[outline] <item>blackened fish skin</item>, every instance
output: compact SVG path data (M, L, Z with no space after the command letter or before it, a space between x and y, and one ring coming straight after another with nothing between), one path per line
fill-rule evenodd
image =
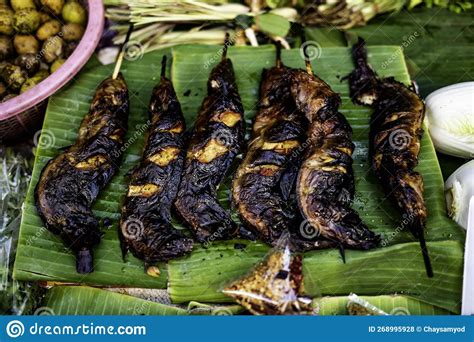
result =
M291 91L298 109L305 114L310 123L308 129L309 145L297 179L296 191L299 207L305 222L301 230L302 237L313 239L319 236L334 242L342 247L357 249L368 249L376 247L379 241L379 237L367 228L359 216L350 206L354 195L354 178L352 168L352 155L354 147L352 140L352 130L344 115L338 112L340 98L325 82L313 74L303 70L297 70L293 72Z
M374 110L371 118L370 129L370 152L374 171L385 191L406 218L413 223L409 226L416 238L423 233L420 229L426 222L427 212L423 197L423 180L420 174L413 169L418 165L418 157L420 150L420 143L423 132L422 125L425 109L424 104L418 95L402 83L396 81L392 78L380 79L367 63L367 53L364 40L360 40L353 48L354 59L359 61L349 78L351 89L351 97L357 103L372 106ZM369 85L360 90L356 89L362 78Z
M92 249L101 241L101 233L99 229L99 222L91 210L91 205L118 169L124 145L124 137L126 133L129 109L128 88L121 74L116 79L109 78L105 80L98 86L89 111L83 120L81 124L76 142L63 153L48 162L42 171L41 175L35 190L35 198L37 210L47 229L56 234L61 236L66 246L70 248L77 254L77 273L90 273L93 269Z
M293 183L292 174L285 172L294 162L305 139L305 118L295 107L290 92L290 69L280 65L263 71L260 89L260 96L257 115L254 120L251 139L249 143L247 152L235 175L232 189L233 203L237 210L241 219L247 227L257 233L260 238L270 245L275 245L283 232L288 231L293 224L295 219L294 212L288 204L288 196L292 189Z
M174 228L171 223L171 208L176 196L181 177L184 155L184 142L185 122L182 111L171 81L163 76L160 82L153 90L149 106L149 126L148 135L141 162L132 172L126 198L123 206L119 232L122 250L124 255L130 250L134 256L144 261L146 267L159 261L164 261L184 255L190 252L193 246L193 241Z
M351 98L357 103L372 106L373 112L370 123L369 148L373 170L383 187L386 194L397 207L402 215L409 223L408 227L420 243L428 276L432 278L433 274L424 236L427 214L423 196L424 189L422 176L414 170L417 165L423 131L422 126L425 109L424 103L416 93L402 83L396 81L392 78L380 79L367 62L367 52L364 39L360 39L352 48L352 54L356 67L349 77Z
M423 133L422 126L425 108L421 99L404 85L391 79L383 82L378 89L378 98L375 104L371 124L370 142L373 168L385 191L407 219L413 223L409 226L417 239L421 233L418 227L425 227L427 214L423 196L423 177L413 169L418 165L418 157L421 145L421 138ZM392 95L397 93L396 100Z
M187 151L182 179L175 204L177 212L191 229L199 242L207 242L215 240L227 239L237 234L238 228L231 218L230 212L222 207L217 198L217 190L242 146L244 138L244 111L235 81L235 76L231 60L225 57L212 71L208 81L208 93L203 102L191 135L190 144Z

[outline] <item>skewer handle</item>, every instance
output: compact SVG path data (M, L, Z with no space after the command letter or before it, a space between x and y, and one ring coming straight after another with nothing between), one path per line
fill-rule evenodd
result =
M120 49L120 51L117 57L116 63L112 75L112 79L116 79L118 76L124 57L127 43L128 43L132 32L134 27L133 24L130 24L126 37Z
M223 47L222 60L225 60L227 57L228 46L230 45L230 36L228 32L226 32L225 37L224 45Z
M275 65L277 68L281 68L282 65L281 54L282 45L280 41L276 41L276 58Z
M163 55L161 63L161 78L165 78L166 74L166 71L167 59L166 55Z
M302 28L301 37L301 43L302 41L301 47L303 50L303 51L305 62L307 72L312 75L313 73L312 67L311 64L311 60L309 54L308 55L307 50L308 46L306 44L306 37L304 32L304 28Z

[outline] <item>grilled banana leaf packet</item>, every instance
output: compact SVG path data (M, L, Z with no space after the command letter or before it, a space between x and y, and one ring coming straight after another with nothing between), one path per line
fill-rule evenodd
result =
M93 271L93 260L92 249L99 244L102 235L99 228L99 221L93 213L91 207L93 202L118 169L124 147L124 138L127 131L129 108L128 88L122 75L118 74L117 78L111 77L103 81L97 88L90 109L81 124L76 142L64 152L48 162L42 171L35 190L35 199L37 210L47 229L61 237L67 247L73 250L76 255L76 268L78 273L89 273Z
M284 233L262 262L259 262L248 274L232 283L223 289L224 294L231 297L238 303L251 313L255 315L314 315L317 311L313 305L313 299L304 294L302 267L302 255L294 253L295 248L290 241L290 234Z
M244 111L236 84L233 66L231 61L227 56L228 37L227 37L220 63L212 70L208 82L208 93L203 102L192 132L186 156L182 178L175 204L176 211L193 233L198 241L205 244L217 240L229 239L239 234L239 228L231 217L230 211L224 208L219 202L217 194L217 189L228 172L244 141Z
M184 145L185 123L180 104L170 80L165 77L166 65L166 55L162 62L162 73L160 82L153 90L149 106L148 135L140 164L132 171L129 185L122 211L119 233L123 255L130 251L136 257L144 261L146 270L153 276L153 269L147 267L159 261L164 261L181 256L190 252L193 246L192 239L186 237L171 225L171 208L176 196L180 182L185 150Z
M386 194L391 200L404 218L410 222L408 227L412 233L419 241L428 277L434 276L425 240L425 229L427 213L423 195L424 189L422 176L415 169L418 164L418 159L423 131L422 125L425 109L424 103L414 90L391 78L379 78L367 61L367 52L364 39L360 39L352 48L352 53L355 66L354 71L349 75L350 93L352 100L356 103L373 107L373 113L370 121L369 146L370 155L374 172L383 187Z

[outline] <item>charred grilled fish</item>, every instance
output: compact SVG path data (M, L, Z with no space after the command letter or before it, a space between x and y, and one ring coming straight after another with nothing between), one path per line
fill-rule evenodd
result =
M228 171L243 143L244 137L244 112L235 80L234 72L231 60L225 56L228 43L226 42L222 59L218 65L212 70L208 82L208 95L204 100L191 134L190 143L186 156L182 178L175 205L178 213L191 229L198 241L203 242L229 238L237 233L238 228L231 218L230 212L222 207L217 198L217 189Z
M281 62L278 53L276 66L268 70L263 70L260 88L260 97L257 113L253 123L252 134L244 160L239 166L234 178L232 190L233 203L237 210L241 219L248 228L255 231L261 239L272 245L276 243L283 232L288 231L295 218L293 212L287 205L288 197L294 183L292 175L284 172L295 162L294 152L300 149L305 137L305 118L295 107L290 91L290 83L291 69L284 66Z
M297 109L290 90L293 70L283 65L280 56L280 47L278 44L276 66L262 73L258 111L253 123L252 134L246 155L239 167L234 178L232 191L233 201L241 219L249 229L255 231L260 238L270 245L277 244L282 234L288 231L291 238L292 246L299 250L304 250L329 247L333 245L330 241L319 239L312 241L303 240L294 227L298 227L297 221L301 218L295 214L296 209L290 196L294 191L295 182L298 172L306 141L307 121L304 114Z
M322 80L313 74L308 60L306 70L297 70L293 72L291 88L291 93L299 110L306 115L309 122L308 135L309 146L299 172L296 188L297 199L301 213L305 221L301 230L302 237L311 240L319 236L334 242L341 248L368 249L375 247L380 238L367 228L358 215L350 206L354 195L354 180L352 168L352 155L354 147L352 140L352 129L344 116L337 111L340 104L340 97Z
M427 213L423 197L423 180L421 175L413 169L418 165L418 157L420 150L420 142L423 131L422 124L425 109L423 102L414 91L392 78L384 79L379 79L367 62L367 53L364 40L360 39L352 48L353 59L356 67L349 77L351 97L356 103L373 106L373 112L370 124L370 151L374 172L384 188L385 192L395 204L403 216L410 221L409 229L420 243L428 276L432 278L433 274L424 236L424 228L426 223Z
M99 243L101 238L98 220L91 211L91 206L102 188L107 184L118 169L124 145L124 137L126 133L129 109L128 88L120 73L116 78L108 78L99 85L94 96L89 112L82 121L76 142L63 153L48 162L42 171L35 192L36 207L47 229L56 234L61 236L65 244L75 252L77 257L77 272L82 273L92 272L93 268L92 248Z
M185 130L185 123L180 104L178 100L171 81L165 77L166 63L166 56L163 56L161 81L153 90L149 106L149 131L141 162L132 172L129 186L122 212L119 234L124 256L129 249L133 255L145 261L145 267L159 261L164 261L181 256L191 251L193 244L192 239L185 237L171 225L171 207L177 192L181 177L184 155L184 144L183 137Z

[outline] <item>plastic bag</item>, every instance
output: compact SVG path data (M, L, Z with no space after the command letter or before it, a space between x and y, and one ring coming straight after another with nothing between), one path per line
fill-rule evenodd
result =
M223 293L233 298L246 309L255 315L310 315L315 313L312 303L312 298L304 295L302 267L302 256L292 252L288 236L282 238L282 243L271 251L266 258L252 269L249 274L234 282L223 290Z
M347 307L349 315L365 316L382 315L388 315L387 313L366 301L355 294L351 293L348 297L349 300L347 304Z

